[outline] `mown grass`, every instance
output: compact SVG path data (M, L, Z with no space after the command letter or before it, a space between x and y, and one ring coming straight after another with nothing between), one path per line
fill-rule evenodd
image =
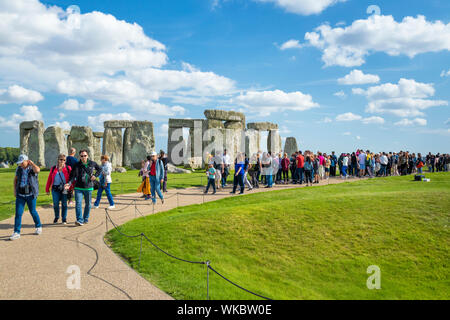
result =
M11 168L9 169L0 169L0 221L15 215L15 200L13 192L13 184L16 168ZM113 173L112 176L113 182L111 186L112 195L135 193L142 179L138 175L139 170L131 170L124 173ZM207 183L206 176L203 170L197 170L196 172L189 174L168 174L168 189L177 188L188 188L188 187L205 185ZM42 170L39 176L39 186L40 194L37 201L37 206L43 206L52 204L52 200L51 195L47 196L45 192L45 187L49 173L49 170ZM94 191L92 196L96 196L96 191ZM229 177L230 182L232 178L233 177Z
M133 235L143 232L159 246L174 255L190 260L211 261L211 265L218 271L245 288L274 299L450 299L449 246L450 174L446 173L425 174L432 182L413 182L413 176L381 178L342 184L239 196L199 205L184 207L134 220L120 227L122 232ZM114 251L123 257L148 280L177 299L206 299L206 266L189 264L167 257L144 241L144 250L140 268L138 268L140 238L131 239L120 236L116 230L112 230L106 235ZM252 299L257 298L236 288L210 272L210 298L215 299ZM369 290L366 285L367 267L376 264L381 270L381 290Z

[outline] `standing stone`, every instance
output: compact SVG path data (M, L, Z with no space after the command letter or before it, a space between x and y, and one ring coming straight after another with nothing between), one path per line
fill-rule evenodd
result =
M98 163L102 162L101 161L102 152L102 148L101 145L103 136L103 132L95 132L93 133L94 137L94 158L93 160Z
M67 144L64 132L64 130L59 127L55 126L51 126L46 129L44 133L45 149L45 167L50 168L57 165L57 158L59 154L63 154L67 155L68 151L67 148Z
M88 151L89 159L93 160L95 156L95 148L94 137L93 132L91 128L86 126L72 126L70 134L70 147L74 147L77 151L76 156L79 160L79 152L84 149Z
M276 155L282 151L282 140L278 130L269 130L269 132L267 140L267 145L268 151L272 152L272 156Z
M42 121L36 121L28 121L20 123L20 150L21 154L26 154L36 165L41 166L45 166L45 152L44 129L44 125Z
M106 121L105 123L105 129L103 139L103 154L109 156L111 164L113 168L117 167L121 167L123 162L123 146L122 127L106 127Z
M240 152L245 153L245 133L241 126L235 123L227 122L225 125L226 131L224 144L225 148L231 159L232 163L233 163L238 153Z
M257 154L260 149L260 142L261 138L260 133L258 130L248 129L245 133L246 137L245 146L245 152L249 158L251 158L255 155Z
M295 152L299 150L298 147L297 142L295 137L288 137L285 142L284 153L287 153L289 157Z
M123 161L124 165L137 169L141 169L141 161L147 159L145 158L155 150L154 127L152 122L146 121L134 121L131 128L127 128L124 134Z

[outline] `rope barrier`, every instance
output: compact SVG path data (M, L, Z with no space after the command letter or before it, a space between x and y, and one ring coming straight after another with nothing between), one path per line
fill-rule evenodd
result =
M209 300L209 286L210 278L209 271L210 269L215 273L228 282L240 289L258 297L268 300L272 300L271 299L253 292L243 287L228 279L213 268L209 260L205 261L194 261L181 258L171 254L161 248L157 245L143 233L141 233L138 235L128 235L120 231L119 227L114 223L108 212L109 211L122 211L134 204L135 208L135 213L138 212L142 217L146 216L137 208L137 200L135 199L129 204L125 207L119 210L111 210L105 207L105 211L106 229L108 233L108 220L111 222L114 228L119 234L128 238L135 238L140 237L140 246L139 257L138 270L141 266L143 247L143 239L147 240L151 245L161 252L170 257L179 261L194 264L206 265L206 270L207 300ZM177 206L178 208L179 193L177 192L171 197L177 196ZM153 214L154 212L154 204L153 206Z

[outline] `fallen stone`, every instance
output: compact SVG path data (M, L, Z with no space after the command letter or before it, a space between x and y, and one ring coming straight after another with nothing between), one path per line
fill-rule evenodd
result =
M114 172L121 173L126 173L127 171L125 168L121 167L116 167L114 170Z
M187 173L189 174L193 172L191 171L186 169L180 168L177 167L172 164L169 163L167 166L167 172L170 173L174 173L178 174L183 173Z

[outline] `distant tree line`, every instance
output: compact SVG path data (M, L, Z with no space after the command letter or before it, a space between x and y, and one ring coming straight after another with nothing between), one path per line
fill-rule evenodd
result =
M5 147L0 147L0 162L4 162L8 161L9 164L14 163L18 161L18 158L20 154L20 150L19 148Z

